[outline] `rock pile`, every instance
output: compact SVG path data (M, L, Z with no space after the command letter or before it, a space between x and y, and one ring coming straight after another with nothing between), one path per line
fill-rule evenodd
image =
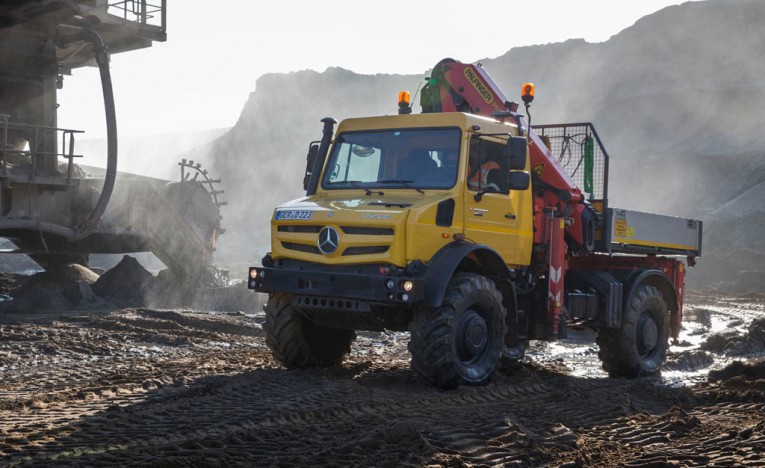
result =
M0 312L22 314L38 313L43 314L72 310L89 311L149 306L163 308L193 308L203 310L236 311L259 311L262 298L248 290L244 283L231 284L225 271L216 268L197 279L178 278L169 270L162 270L156 276L141 265L134 257L125 255L117 265L100 275L89 268L76 264L65 265L55 270L41 272L31 276L7 275L0 278L0 292L6 300L0 301Z

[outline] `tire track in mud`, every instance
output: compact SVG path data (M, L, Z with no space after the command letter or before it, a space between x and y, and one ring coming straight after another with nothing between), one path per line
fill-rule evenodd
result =
M238 319L236 325L224 316L205 314L182 316L176 312L133 310L125 310L110 314L67 317L48 326L33 325L3 326L0 343L0 422L0 446L12 450L16 447L25 447L31 441L55 440L71 432L68 426L75 421L90 416L115 405L134 405L144 400L147 394L173 391L183 386L186 380L203 375L239 372L252 368L251 360L268 360L264 345L250 338L262 335L262 329L250 320ZM199 348L205 349L205 359L200 363ZM177 332L177 339L168 334L168 330ZM227 336L233 332L242 332L238 337ZM172 323L182 317L182 323Z
M623 466L762 466L765 459L762 448L765 444L765 361L759 360L752 363L730 366L706 383L683 389L658 389L676 396L676 403L667 411L641 412L603 425L579 428L576 450L555 458L558 465L565 466L608 465Z
M613 380L570 383L566 377L550 376L550 382L518 381L507 375L488 387L466 388L444 393L415 383L413 375L394 368L388 377L378 366L372 383L365 382L365 365L351 365L340 369L295 371L267 368L234 376L201 378L180 391L154 395L133 405L113 407L71 425L68 436L30 447L19 447L23 461L73 461L86 464L96 463L107 455L123 462L141 464L177 456L222 461L299 464L320 459L324 463L368 463L372 464L392 459L417 464L427 461L444 462L438 457L459 455L464 462L483 465L500 465L510 463L537 464L550 458L543 455L547 446L571 445L572 432L560 423L609 421L626 413L620 404L602 408L603 395L621 391L627 393L634 384ZM568 411L571 401L560 397L581 393L579 411ZM529 445L541 447L536 451L527 449Z
M589 428L581 431L579 435L580 452L569 459L570 466L595 465L642 466L650 465L657 466L702 466L709 465L762 466L763 462L762 448L765 443L765 425L762 414L765 404L744 404L699 406L687 411L678 406L659 416L646 414L620 420L604 426ZM720 419L728 419L728 424L721 424Z
M743 381L744 372L695 389L663 387L660 381L577 377L561 373L557 363L521 364L492 378L490 385L444 392L419 384L409 367L405 339L398 335L364 333L341 368L288 371L277 367L266 350L258 318L143 309L132 309L99 316L73 317L47 327L4 327L0 342L0 460L8 465L286 465L290 466L345 465L557 466L735 463L754 466L759 446L765 442L765 378L756 372ZM44 346L56 352L34 356ZM380 342L389 346L380 352Z
M459 454L462 461L476 465L502 466L508 464L535 466L551 462L548 452L565 451L576 447L578 438L575 432L582 426L597 426L639 411L658 410L669 407L672 401L649 384L619 379L579 379L562 376L547 375L544 393L528 398L522 395L503 401L486 411L479 412L482 418L476 418L473 408L468 407L464 415L469 424L431 434L433 444L439 447L443 453Z
M257 440L248 455L266 457L280 454L285 444L285 437L293 443L299 440L311 441L304 454L322 454L322 448L346 439L348 428L360 423L358 435L363 436L367 427L383 427L397 421L410 421L408 425L393 427L379 437L363 437L346 445L348 450L374 448L382 440L400 439L401 432L412 434L417 426L414 422L425 422L435 413L450 413L467 405L483 405L507 401L507 396L526 394L531 397L543 395L545 389L537 384L510 391L503 389L478 393L474 389L459 396L426 394L408 401L390 395L370 388L359 392L359 386L351 380L327 379L321 375L298 375L307 373L267 369L259 373L247 373L235 379L218 378L190 387L187 391L165 396L124 409L112 409L91 418L86 426L79 425L76 432L64 440L47 444L43 459L55 460L72 457L80 462L91 463L74 451L84 440L89 441L90 450L101 452L119 452L122 461L135 461L130 454L141 454L142 459L152 452L163 458L177 447L183 447L187 454L197 449L199 455L211 456L206 449L217 441ZM335 453L324 453L335 461L342 462ZM95 441L107 439L112 443L92 445ZM177 425L189 429L178 433ZM35 452L24 450L25 457Z

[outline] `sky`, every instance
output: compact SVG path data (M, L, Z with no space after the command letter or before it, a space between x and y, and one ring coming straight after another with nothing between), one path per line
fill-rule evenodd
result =
M606 41L644 16L684 1L660 0L532 0L528 1L506 0L420 2L397 0L373 3L361 0L281 0L277 3L252 0L167 0L167 41L142 50L114 55L110 58L120 136L151 135L233 127L259 76L268 73L307 70L323 71L329 67L340 67L362 74L426 74L439 60L448 57L467 62L500 56L514 47L560 42L577 37L593 43ZM83 68L64 78L64 88L59 94L59 127L85 130L85 138L105 138L104 114L99 77L96 68Z

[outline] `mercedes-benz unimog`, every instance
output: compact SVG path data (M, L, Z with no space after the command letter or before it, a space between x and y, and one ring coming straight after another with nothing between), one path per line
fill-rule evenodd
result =
M516 104L507 99L479 64L465 64L447 59L437 65L422 91L422 114L413 114L404 94L398 115L347 119L334 129L336 121L324 118L323 139L309 149L304 185L306 196L276 207L271 222L272 250L249 273L248 288L270 294L265 308L267 343L277 361L290 368L339 365L350 349L356 330L409 330L412 368L424 383L445 388L485 382L500 363L521 359L529 341L562 339L573 326L594 328L604 369L613 375L638 376L656 373L666 358L670 338L678 335L681 326L685 263L700 255L702 222L610 207L608 203L608 157L591 123L530 126ZM522 95L527 111L533 97L533 85L527 84Z

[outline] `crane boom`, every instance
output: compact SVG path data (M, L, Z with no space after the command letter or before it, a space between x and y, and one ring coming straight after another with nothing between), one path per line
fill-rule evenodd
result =
M539 210L554 209L558 215L571 220L565 229L573 243L576 251L585 254L592 252L594 245L594 234L601 214L591 207L580 189L565 169L553 155L549 147L537 133L524 120L522 115L518 111L518 104L510 101L504 93L480 63L462 63L448 58L438 62L422 92L421 102L423 113L452 112L462 112L481 115L502 120L511 119L527 132L530 162L534 186L539 189L535 205ZM541 224L542 220L540 216L535 224Z

